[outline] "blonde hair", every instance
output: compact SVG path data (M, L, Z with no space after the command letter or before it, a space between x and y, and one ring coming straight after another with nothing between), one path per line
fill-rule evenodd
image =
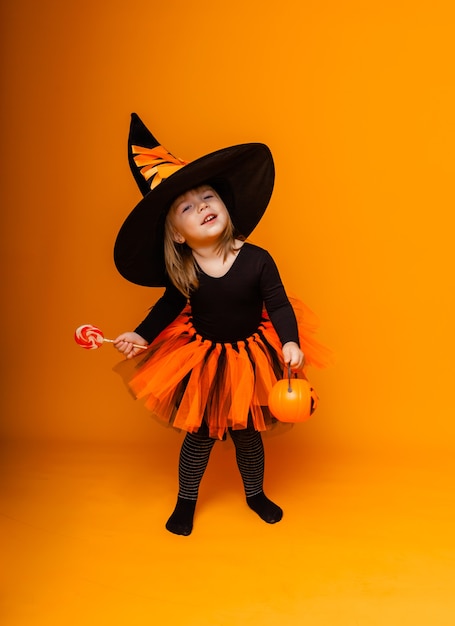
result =
M164 237L164 254L167 273L171 281L178 290L188 299L193 291L197 289L199 285L198 272L198 266L190 248L186 243L177 243L174 238L175 232L172 219L173 215L174 202L168 211L165 222ZM224 262L230 253L236 251L235 242L236 235L233 223L228 212L228 218L226 226L221 236L216 252L223 257ZM239 235L238 239L243 239Z

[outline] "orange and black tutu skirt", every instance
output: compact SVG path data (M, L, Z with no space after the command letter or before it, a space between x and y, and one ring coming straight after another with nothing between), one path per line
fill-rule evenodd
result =
M245 340L232 343L217 343L203 338L196 331L192 323L190 306L186 308L150 345L146 354L132 360L136 362L134 373L127 383L135 397L144 401L146 408L162 421L186 432L197 432L202 426L212 438L223 439L228 428L243 429L250 425L259 431L269 430L275 420L267 407L269 392L275 383L282 378L285 367L282 357L281 344L277 334L264 309L262 320L256 332ZM290 299L298 321L301 348L305 354L305 364L323 368L330 360L330 352L313 338L317 326L314 314L301 301Z

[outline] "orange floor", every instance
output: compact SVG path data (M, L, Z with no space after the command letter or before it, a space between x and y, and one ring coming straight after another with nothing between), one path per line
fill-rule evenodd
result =
M61 626L84 625L137 626L159 624L194 626L278 625L389 626L453 626L455 620L454 474L452 457L415 454L413 462L401 463L399 454L383 457L301 450L285 436L267 440L267 492L285 508L284 521L272 527L263 523L244 504L230 444L216 444L203 486L194 531L190 537L177 537L164 530L164 523L174 503L175 465L179 443L176 436L175 458L164 458L160 450L137 447L123 448L71 446L6 446L2 452L1 526L2 540L3 626Z

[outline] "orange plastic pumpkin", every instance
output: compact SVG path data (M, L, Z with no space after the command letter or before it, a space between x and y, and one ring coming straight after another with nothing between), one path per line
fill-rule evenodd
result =
M270 411L279 421L286 422L304 422L309 419L317 407L318 397L314 389L307 379L291 378L289 374L288 379L284 379L277 382L270 391L268 402Z

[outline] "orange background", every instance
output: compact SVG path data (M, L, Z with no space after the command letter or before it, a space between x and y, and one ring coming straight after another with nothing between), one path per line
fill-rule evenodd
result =
M2 3L1 227L2 291L2 439L9 444L143 444L175 454L179 439L154 423L139 404L133 402L113 369L119 358L109 345L91 353L80 349L72 338L76 326L93 323L111 337L138 324L161 291L128 284L116 271L112 259L113 243L121 223L140 197L127 165L126 146L130 112L135 110L167 149L188 160L230 144L252 141L267 142L274 155L278 174L270 208L250 239L273 253L289 291L299 294L321 318L320 338L334 349L338 359L333 369L309 372L321 398L316 417L292 434L271 445L271 463L284 453L296 465L302 451L325 464L357 454L376 459L378 477L392 459L403 466L419 462L423 473L443 459L446 477L453 471L455 425L453 392L455 341L455 301L453 276L455 101L453 30L454 4L445 0L322 1L221 1L206 0L155 2L17 0ZM362 625L394 622L361 621Z
M128 168L125 153L130 111L136 110L168 149L189 160L222 146L247 141L262 141L270 145L276 160L277 178L273 202L251 240L271 250L288 288L302 296L322 319L321 338L337 352L337 368L313 375L322 399L319 414L304 433L318 444L372 448L452 445L455 429L453 393L454 315L453 262L454 76L451 2L284 2L279 11L274 3L233 1L219 4L207 1L158 3L87 2L69 3L18 1L3 3L2 227L3 307L3 434L8 438L134 441L159 436L129 399L111 369L118 359L110 347L88 354L73 343L73 329L86 322L100 326L108 337L135 326L160 292L130 285L117 274L111 257L117 229L140 196Z

